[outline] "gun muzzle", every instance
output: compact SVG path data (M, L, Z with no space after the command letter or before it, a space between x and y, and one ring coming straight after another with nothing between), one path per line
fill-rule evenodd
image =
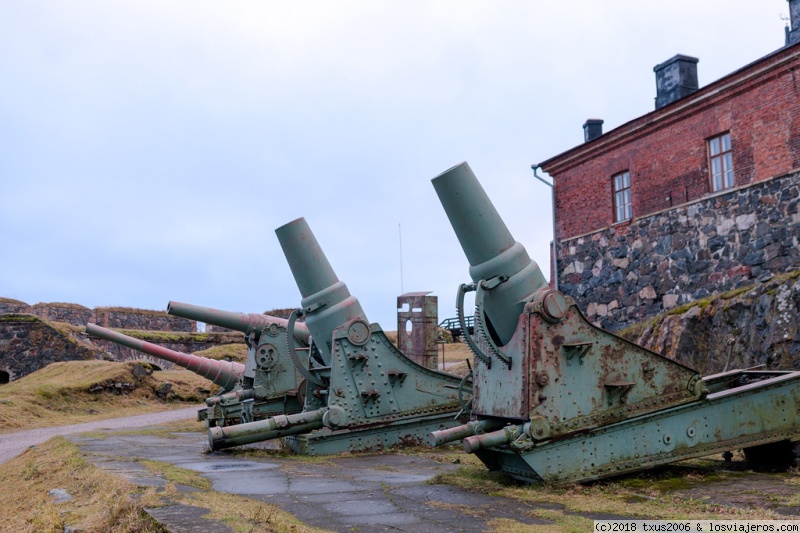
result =
M273 324L285 328L289 322L282 318L254 313L249 314L225 311L213 308L199 306L180 302L170 301L167 307L168 314L219 326L248 334L254 331L267 329ZM294 329L296 339L304 344L308 344L309 332L304 323L296 323Z
M325 362L329 364L331 357L329 344L334 330L343 326L357 317L368 323L364 312L357 298L351 296L345 284L338 279L315 237L304 218L299 218L275 230L281 246L302 296L301 305L306 313L305 322L306 326L313 336Z
M519 316L523 312L525 300L546 284L543 274L536 263L531 260L523 246L515 241L469 166L464 162L444 172L432 180L433 185L470 265L469 271L473 281L477 282L503 275L507 276L507 280L486 292L484 299L484 313L497 335L500 346L510 342L516 328Z
M325 409L290 415L281 415L258 421L224 427L211 427L208 433L209 445L212 451L268 440L301 433L308 433L323 426L322 420Z
M220 361L170 350L159 345L140 340L90 323L86 327L86 333L121 345L129 347L147 354L173 363L210 380L227 391L232 390L244 372L244 365L236 362Z

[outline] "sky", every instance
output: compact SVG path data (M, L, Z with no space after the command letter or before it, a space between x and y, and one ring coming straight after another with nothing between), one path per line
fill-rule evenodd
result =
M438 297L439 319L454 317L456 288L469 279L467 262L429 180L462 161L468 161L511 232L548 276L552 233L550 188L533 178L531 166L584 142L582 126L587 118L603 118L606 132L654 109L656 65L679 53L699 58L698 75L702 87L783 46L787 0L673 0L665 3L636 0L493 0L157 1L5 0L0 3L0 296L28 302L71 302L88 307L109 306L164 309L170 300L247 313L299 306L301 298L273 230L299 217L305 217L338 277L360 301L367 317L387 330L396 330L396 297L404 292L430 291Z

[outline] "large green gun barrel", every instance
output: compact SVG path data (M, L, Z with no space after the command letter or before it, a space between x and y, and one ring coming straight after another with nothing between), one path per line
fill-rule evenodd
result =
M241 363L226 361L219 361L171 350L156 344L144 341L89 323L86 327L86 333L142 352L173 363L210 380L222 388L227 392L233 390L243 373L245 368Z
M366 316L358 300L351 295L346 285L337 277L305 219L301 217L275 230L277 236L302 297L301 304L305 317L305 324L315 339L330 339L333 331L351 320L359 318L368 323ZM319 342L317 346L325 363L329 365L331 358L330 346L325 342Z
M170 301L167 307L167 313L171 315L203 322L227 328L249 334L257 330L264 330L273 325L285 328L288 321L282 318L254 313L247 314L227 311L180 302ZM309 331L303 323L297 323L294 328L295 338L304 344L308 343Z
M434 178L432 182L470 265L469 273L474 282L498 280L500 284L485 294L483 308L489 327L493 328L500 345L506 344L514 334L518 319L524 308L524 301L537 290L547 284L539 267L528 255L524 247L514 239L467 163L462 162Z

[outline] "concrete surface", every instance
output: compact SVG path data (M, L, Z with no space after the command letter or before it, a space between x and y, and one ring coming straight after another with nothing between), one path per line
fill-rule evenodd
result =
M204 434L175 434L176 439L141 435L116 435L109 431L108 437L69 436L94 464L123 476L141 486L163 486L165 481L147 471L132 459L141 457L169 463L198 472L210 480L215 490L243 495L277 505L309 525L337 532L359 531L364 532L404 531L426 533L487 531L487 520L504 516L526 523L547 523L527 516L527 511L543 506L468 492L452 486L426 484L435 474L458 468L458 465L441 463L415 455L381 454L338 457L321 461L295 457L246 458L225 452L204 453L207 442ZM175 533L228 530L223 524L207 520L197 508L173 505L149 511L151 515Z

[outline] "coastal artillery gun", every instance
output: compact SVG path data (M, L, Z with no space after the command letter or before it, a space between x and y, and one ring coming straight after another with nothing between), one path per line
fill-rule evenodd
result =
M111 342L125 346L182 367L210 380L221 388L220 396L242 393L240 381L245 371L245 366L237 362L216 360L175 351L156 344L145 341L90 323L85 328L86 333L91 336L101 338ZM203 409L198 414L198 420L207 420L207 409Z
M198 412L198 419L206 422L207 427L226 426L258 420L281 414L290 414L302 411L306 384L287 354L286 328L287 320L267 315L237 313L177 302L169 302L167 312L173 315L217 325L243 332L248 349L246 364L222 361L181 353L92 324L87 325L87 333L174 363L211 380L223 388L218 393L206 399L206 408ZM309 335L303 323L294 328L296 341L302 345L308 343ZM304 365L305 354L297 354L299 364Z
M302 296L301 309L292 313L287 325L290 355L296 351L294 341L298 317L302 317L313 341L304 350L307 354L307 366L297 365L314 391L307 394L304 412L235 426L209 428L209 446L215 450L282 437L290 448L299 453L315 455L352 451L379 450L398 445L420 444L431 431L451 428L461 423L456 419L462 414L471 385L457 376L425 368L407 357L390 342L378 324L370 324L359 302L337 277L305 220L300 218L277 229L276 233Z
M307 385L306 380L298 369L307 366L307 352L288 354L287 323L286 319L263 314L233 312L179 302L169 301L167 308L167 314L228 328L243 333L248 352L239 387L207 399L207 427L227 426L261 420L272 416L297 413L303 410ZM304 324L296 323L293 328L293 342L304 347L308 345L310 334Z
M465 451L475 454L487 467L526 481L587 481L635 471L681 460L742 448L753 450L780 449L788 442L800 439L800 372L733 370L703 378L694 370L594 326L581 313L573 300L547 285L537 265L528 256L522 245L515 241L467 164L463 162L431 180L470 265L472 283L460 285L457 301L458 314L464 328L464 294L475 291L475 339L465 336L475 356L471 423L431 433L433 446L462 439Z

